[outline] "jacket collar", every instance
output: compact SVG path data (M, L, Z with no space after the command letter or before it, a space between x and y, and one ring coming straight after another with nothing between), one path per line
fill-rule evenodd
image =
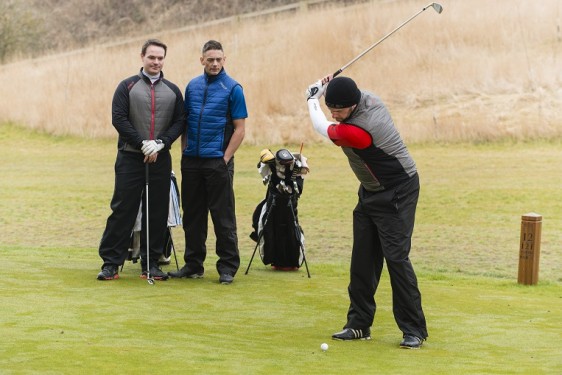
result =
M152 84L150 78L143 73L143 68L140 68L139 74L138 74L142 80L149 84ZM164 74L161 70L159 79L154 82L154 83L158 83L159 82L164 78Z
M205 80L209 83L211 83L217 80L226 75L226 70L225 72L224 66L217 75L210 75L205 72L204 73Z

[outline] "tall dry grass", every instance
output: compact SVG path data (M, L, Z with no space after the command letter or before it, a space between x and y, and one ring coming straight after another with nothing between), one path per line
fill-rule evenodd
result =
M202 71L199 61L200 46L208 39L219 39L225 47L227 71L244 85L250 116L247 121L246 143L290 143L320 139L311 129L303 93L308 84L328 73L332 73L426 5L420 1L392 1L375 1L348 7L332 6L251 19L243 18L183 29L166 31L132 40L94 46L81 50L2 66L0 73L1 89L4 100L0 101L0 121L11 121L58 134L77 134L90 137L112 137L116 134L110 122L110 110L113 91L120 80L137 72L141 65L139 54L143 39L158 36L170 46L164 69L165 75L183 89L187 82ZM372 90L386 102L402 134L408 141L489 140L504 138L525 139L535 137L562 137L562 65L561 4L559 0L530 1L526 0L443 0L443 14L427 10L346 70L343 74L354 78L362 88Z

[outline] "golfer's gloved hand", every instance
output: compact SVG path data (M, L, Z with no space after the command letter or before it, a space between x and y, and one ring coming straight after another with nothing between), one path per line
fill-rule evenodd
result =
M327 86L328 85L323 85L321 80L318 80L318 81L314 83L309 86L305 93L307 100L310 99L319 99L324 93Z
M164 143L160 140L144 140L143 143L143 147L142 145L141 150L145 156L150 156L161 151L164 147Z

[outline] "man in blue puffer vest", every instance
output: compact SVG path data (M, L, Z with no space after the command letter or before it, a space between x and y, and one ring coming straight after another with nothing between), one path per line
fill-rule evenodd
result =
M231 284L240 265L235 210L235 200L233 188L234 166L234 154L242 142L245 134L245 120L248 116L242 86L226 74L223 66L226 59L222 46L219 42L211 40L204 44L200 61L204 68L204 73L188 82L185 93L185 108L188 117L186 131L182 137L182 146L183 152L181 164L182 178L181 188L182 192L183 224L185 235L185 266L176 272L169 272L170 277L181 278L203 278L208 226L208 214L210 210L216 237L216 252L219 258L216 264L220 284Z

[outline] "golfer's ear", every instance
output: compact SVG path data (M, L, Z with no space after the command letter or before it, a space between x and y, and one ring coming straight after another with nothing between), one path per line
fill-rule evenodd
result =
M204 56L201 56L200 59L201 65L204 65Z

